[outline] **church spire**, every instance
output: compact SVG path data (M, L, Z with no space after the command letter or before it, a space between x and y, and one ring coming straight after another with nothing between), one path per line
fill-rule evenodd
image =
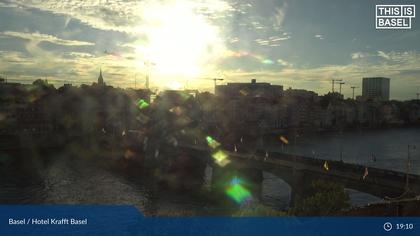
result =
M102 74L102 71L100 67L100 73L98 79L98 85L105 85Z

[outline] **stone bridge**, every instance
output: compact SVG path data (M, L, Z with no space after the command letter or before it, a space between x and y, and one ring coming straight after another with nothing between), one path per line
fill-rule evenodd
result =
M215 163L211 155L212 150L208 147L183 145L182 148L194 153L208 161L213 168L213 178L225 181L232 177L232 175L239 175L252 183L251 187L255 195L259 195L261 189L263 178L262 172L266 171L282 179L289 184L292 190L292 201L298 196L306 196L313 180L324 180L339 183L345 187L376 196L383 199L391 200L412 197L420 195L420 176L390 170L368 167L368 174L364 179L365 170L365 166L347 163L339 161L325 160L274 152L257 151L256 153L251 154L223 151L228 155L229 164L223 167ZM328 164L328 171L324 166L326 161Z

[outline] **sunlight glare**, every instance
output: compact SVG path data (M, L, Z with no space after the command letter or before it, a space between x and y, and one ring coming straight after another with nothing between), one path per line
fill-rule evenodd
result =
M189 78L195 78L204 74L212 70L211 66L224 51L224 44L218 28L210 23L208 19L197 12L197 5L189 0L180 0L176 1L170 1L154 2L150 1L141 9L142 23L142 30L148 41L136 44L136 53L139 66L145 61L152 61L156 65L152 68L154 76L159 77L159 84L168 84L170 77L177 77L178 79ZM161 81L164 77L166 81Z

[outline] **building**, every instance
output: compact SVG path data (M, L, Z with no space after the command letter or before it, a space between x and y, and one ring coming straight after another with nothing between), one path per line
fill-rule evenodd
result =
M269 83L257 83L255 79L251 79L251 83L227 83L227 85L217 85L215 91L216 96L229 99L234 99L240 97L258 97L270 99L276 99L282 96L283 92L283 86L277 85L272 85Z
M102 71L100 68L100 73L98 79L98 85L103 86L105 86L105 83L102 75Z
M363 78L363 88L362 95L365 100L369 100L388 101L390 97L390 80L389 78L379 77L370 77L368 78Z
M290 88L284 91L284 96L287 97L293 97L297 98L313 100L313 101L318 100L319 97L318 94L312 91L310 91L302 89L294 89Z

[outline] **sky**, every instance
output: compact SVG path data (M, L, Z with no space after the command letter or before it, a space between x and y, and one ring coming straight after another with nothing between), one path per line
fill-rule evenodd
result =
M321 94L331 91L331 79L342 79L345 83L341 89L346 98L352 95L351 86L361 87L362 77L383 76L391 78L391 98L402 100L415 98L420 88L420 21L413 18L411 30L375 30L375 4L416 4L415 0L396 1L388 0L181 0L0 0L0 74L7 77L9 81L28 82L41 78L60 86L64 83L79 85L83 83L90 84L96 80L102 67L105 83L118 87L145 87L145 76L149 73L151 87L155 89L179 89L186 88L213 91L213 78L224 78L220 83L235 82L248 82L252 79L293 88L311 90ZM361 88L356 88L356 95L361 94Z

